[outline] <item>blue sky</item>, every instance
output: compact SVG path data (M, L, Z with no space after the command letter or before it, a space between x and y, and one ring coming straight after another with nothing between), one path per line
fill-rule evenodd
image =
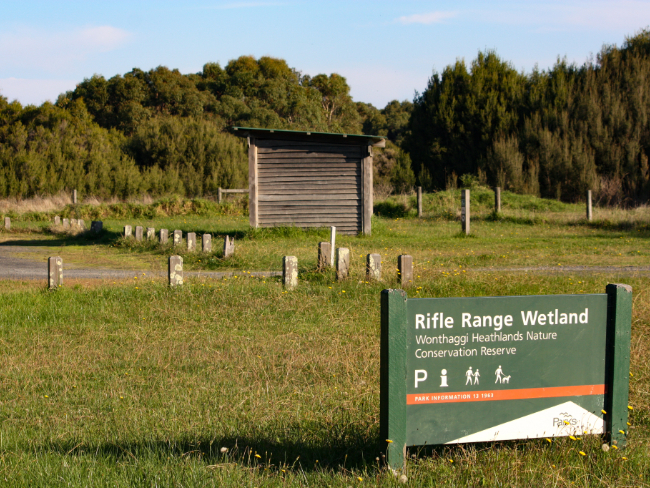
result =
M604 43L621 45L625 38L650 25L650 1L633 0L621 1L427 1L423 0L375 1L354 0L325 2L301 0L271 1L202 0L170 1L150 1L0 0L0 95L36 105L74 87L80 81L97 73L108 78L136 67L146 70L162 65L188 73L200 71L206 62L225 63L241 55L284 57L290 66L310 75L335 72L347 77L354 100L369 102L381 108L392 99L412 100L415 91L423 91L433 70L440 71L460 57L471 63L479 50L492 49L520 71L530 72L536 64L541 70L551 67L559 55L580 64L599 51Z

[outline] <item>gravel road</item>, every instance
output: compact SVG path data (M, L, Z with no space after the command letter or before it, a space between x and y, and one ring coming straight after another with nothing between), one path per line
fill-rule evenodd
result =
M47 279L47 260L41 261L17 257L14 255L22 253L33 253L34 248L27 246L0 245L0 280L12 280ZM500 267L468 268L474 272L500 272L546 274L564 274L609 273L623 275L650 276L650 266L627 266L623 267L607 266L535 266L531 267ZM135 275L141 275L144 271L145 275L162 277L166 276L166 271L154 271L138 269L127 269L83 268L66 266L64 261L64 278L85 279L118 279L131 278ZM243 273L235 271L226 272L204 271L185 271L184 276L201 277L218 279ZM281 276L281 271L271 271L267 272L251 272L250 276L264 277Z

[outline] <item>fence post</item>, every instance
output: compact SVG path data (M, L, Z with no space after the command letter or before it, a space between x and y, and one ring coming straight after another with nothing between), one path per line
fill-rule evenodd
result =
M461 222L462 232L469 236L470 232L470 190L461 190Z
M298 262L296 256L283 256L283 284L285 288L289 289L293 289L297 286L298 282Z
M203 234L202 237L202 250L204 253L208 253L212 252L212 248L211 239L212 235L210 234Z
M401 286L405 287L413 283L413 260L412 256L408 255L399 255L398 258L398 281Z
M57 289L59 287L63 285L63 281L62 257L50 257L48 260L48 288L51 290Z
M218 203L221 204L222 202L222 189L220 186L218 189Z
M336 228L335 226L331 226L330 231L331 229L330 238L330 260L331 266L335 266L335 255L336 249L335 245L336 241Z
M350 256L350 252L348 248L336 248L336 266L337 280L340 281L347 279L349 274Z
M366 277L368 281L374 280L379 282L381 279L381 256L378 254L368 254L366 262Z
M323 241L324 242L319 242L318 247L318 269L321 270L331 266L331 247L329 242Z
M592 204L592 191L588 189L587 193L586 212L586 216L588 221L592 221L593 217Z
M11 222L10 217L5 217L4 220L4 226L6 230L10 230L11 228Z
M192 232L187 234L187 251L192 252L196 250L196 233Z
M501 212L501 188L499 187L495 187L494 192L495 190L495 212L497 212L497 213Z
M421 218L422 216L422 187L418 185L417 190L417 205L418 217Z
M179 286L183 284L183 260L181 256L175 255L171 255L168 260L168 272L169 286L174 287Z
M73 200L73 204L77 204L78 202L77 189L73 190L73 194L72 198Z

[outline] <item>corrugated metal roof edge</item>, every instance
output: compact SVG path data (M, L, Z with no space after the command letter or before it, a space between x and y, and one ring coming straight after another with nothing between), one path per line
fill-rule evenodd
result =
M376 141L372 146L384 147L387 138L384 136L357 134L332 133L313 131L303 131L279 129L256 128L248 127L241 127L231 126L230 129L236 132L240 131L245 132L256 131L265 132L269 134L282 133L293 135L300 135L302 134L307 136L311 135L322 136L338 136L344 138L352 138Z

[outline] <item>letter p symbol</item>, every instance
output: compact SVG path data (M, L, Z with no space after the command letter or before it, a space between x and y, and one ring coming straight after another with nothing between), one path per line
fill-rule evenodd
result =
M421 382L425 381L427 378L427 371L425 370L415 370L415 388L418 388L418 383Z

